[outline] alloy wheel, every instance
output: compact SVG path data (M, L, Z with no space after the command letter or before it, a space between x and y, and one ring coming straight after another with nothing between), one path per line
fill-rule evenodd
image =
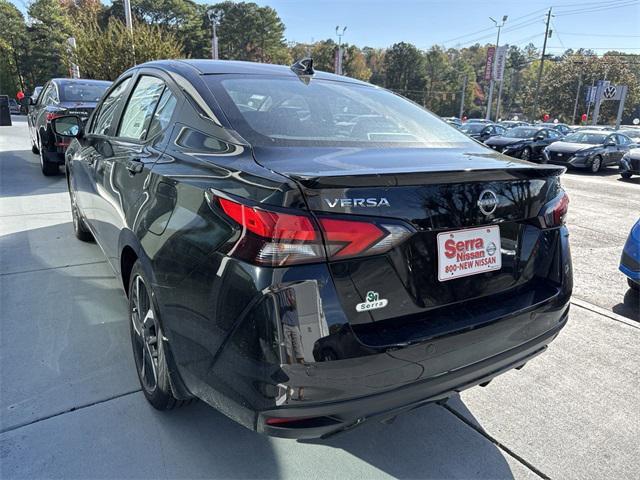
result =
M522 159L527 161L530 160L531 154L531 153L529 148L525 148L522 153L521 158Z
M594 159L591 166L591 171L594 173L598 172L600 170L602 162L602 159L598 156L594 158Z
M156 389L158 384L158 334L159 330L152 307L149 293L144 281L140 275L136 275L133 281L133 288L131 306L131 312L132 331L134 339L133 346L135 360L140 380L146 391L150 393Z

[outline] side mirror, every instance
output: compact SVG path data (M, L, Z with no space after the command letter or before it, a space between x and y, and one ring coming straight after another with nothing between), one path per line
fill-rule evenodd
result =
M616 146L616 144L614 140L610 139L605 141L604 146Z
M80 138L83 133L83 127L80 118L74 115L68 115L55 118L51 121L52 128L55 134L62 137L73 138Z
M36 103L37 99L35 97L31 96L30 98L29 96L29 105L31 106L36 105Z
M542 134L537 134L534 138L534 140L539 141L546 139L544 138L546 137Z

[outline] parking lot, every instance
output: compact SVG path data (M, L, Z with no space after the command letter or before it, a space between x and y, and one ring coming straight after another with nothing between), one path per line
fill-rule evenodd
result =
M372 423L326 440L303 442L271 438L252 433L201 402L166 414L152 410L141 394L131 353L125 296L98 246L77 241L73 234L65 176L43 177L36 155L31 154L25 117L13 117L14 126L0 128L0 478L386 478L635 478L640 470L638 443L640 428L640 299L628 287L617 266L627 234L640 213L640 176L623 182L613 168L596 175L570 172L562 180L571 198L569 224L574 267L574 298L569 323L547 352L518 371L508 372L486 387L468 390L445 405L429 405L397 418L393 424Z

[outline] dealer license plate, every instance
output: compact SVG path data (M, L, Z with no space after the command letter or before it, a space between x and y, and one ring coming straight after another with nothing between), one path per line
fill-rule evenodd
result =
M501 269L501 247L499 226L487 226L483 227L440 233L437 237L438 259L438 279L442 282L453 279L477 274Z

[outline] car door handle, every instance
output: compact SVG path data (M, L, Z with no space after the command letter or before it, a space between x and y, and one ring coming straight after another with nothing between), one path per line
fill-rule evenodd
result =
M126 160L125 164L126 169L132 174L142 173L144 166L140 159L133 159L131 160Z

